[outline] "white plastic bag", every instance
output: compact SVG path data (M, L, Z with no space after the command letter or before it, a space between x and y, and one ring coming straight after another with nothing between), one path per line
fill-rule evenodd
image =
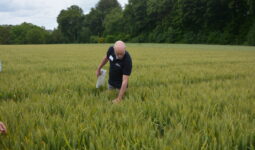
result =
M98 77L96 85L96 88L98 88L104 85L106 73L107 71L103 69L100 70L101 74L99 77Z

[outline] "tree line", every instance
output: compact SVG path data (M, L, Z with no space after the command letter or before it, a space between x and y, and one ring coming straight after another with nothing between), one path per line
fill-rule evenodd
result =
M58 27L53 30L47 30L43 27L39 27L29 23L24 23L15 26L9 25L0 25L0 44L35 44L68 43L111 43L120 39L127 42L144 43L193 43L216 44L255 45L255 0L130 0L123 9L117 0L100 0L96 5L88 14L84 14L82 9L78 5L73 5L68 8L61 11L57 18Z

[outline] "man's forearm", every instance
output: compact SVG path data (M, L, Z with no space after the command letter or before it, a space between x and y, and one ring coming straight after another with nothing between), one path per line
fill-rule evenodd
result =
M108 61L107 57L104 57L102 61L98 67L99 71Z
M104 57L102 61L99 65L97 69L99 69L99 71L102 67L103 69L103 67L108 61L107 57Z
M128 82L127 81L123 81L122 84L121 88L119 92L118 99L122 99L124 95L124 94L126 91Z

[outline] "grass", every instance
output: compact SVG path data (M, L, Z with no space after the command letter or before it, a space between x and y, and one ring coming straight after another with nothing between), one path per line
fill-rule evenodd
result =
M95 89L96 80L95 72L98 65L105 54L109 44L96 45L90 44L86 45L28 45L0 46L0 58L2 62L3 70L0 74L0 119L9 127L7 136L0 135L0 150L13 149L17 150L30 149L49 149L53 150L62 149L98 149L109 150L116 149L121 150L130 149L191 150L203 149L216 150L255 150L255 47L236 46L161 44L127 44L128 48L133 60L133 71L130 79L129 88L123 102L118 105L114 105L110 102L117 96L117 91L108 91L105 87L101 89ZM108 71L109 63L106 67Z

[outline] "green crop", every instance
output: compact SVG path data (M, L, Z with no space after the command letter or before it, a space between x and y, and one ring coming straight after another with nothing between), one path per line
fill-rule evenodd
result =
M209 150L255 150L255 47L237 46L158 44L126 44L133 60L133 70L129 82L129 87L123 101L117 105L110 103L118 95L117 91L108 91L106 86L99 89L95 89L96 81L95 71L110 45L106 44L85 44L83 45L30 45L0 46L0 60L2 64L2 72L0 72L0 121L4 122L8 128L8 135L0 135L0 150L26 150L47 149L51 150L68 149L109 150L196 150L200 149ZM109 70L109 63L104 68Z

